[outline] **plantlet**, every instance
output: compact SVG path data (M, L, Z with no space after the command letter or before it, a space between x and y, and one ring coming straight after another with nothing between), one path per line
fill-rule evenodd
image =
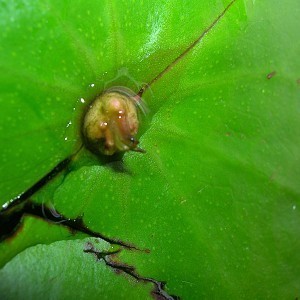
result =
M131 150L138 152L145 152L140 148L138 146L138 141L135 137L138 131L139 125L139 115L138 108L142 108L145 113L145 105L140 97L130 90L123 87L115 87L107 90L95 99L89 106L84 118L82 126L82 134L84 143L88 149L97 154L113 155L117 152L122 152Z

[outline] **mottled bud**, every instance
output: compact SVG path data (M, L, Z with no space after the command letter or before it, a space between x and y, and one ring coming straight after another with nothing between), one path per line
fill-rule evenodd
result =
M101 153L107 155L113 155L114 153L132 150L134 151L143 152L143 150L138 147L138 141L135 137L139 129L138 106L144 111L144 105L140 97L128 89L121 87L116 87L106 91L95 99L91 104L84 118L83 125L83 131L84 141L87 147L92 151L96 153Z

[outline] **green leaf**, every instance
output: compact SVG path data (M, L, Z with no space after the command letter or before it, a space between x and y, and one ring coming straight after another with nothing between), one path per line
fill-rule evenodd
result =
M151 111L140 132L140 145L147 153L125 153L123 157L107 161L95 157L84 149L77 154L70 168L33 197L36 202L52 204L59 213L69 218L81 216L88 227L110 238L127 242L145 251L131 251L123 247L118 256L121 262L136 267L137 273L144 277L166 282L166 292L187 299L292 299L299 297L300 233L299 203L300 157L299 81L300 59L299 20L300 4L295 0L282 2L237 0L224 12L230 1L125 1L62 1L24 2L15 0L1 3L1 61L0 132L3 142L0 154L2 164L0 176L1 204L27 189L64 158L76 152L81 144L80 123L85 106L106 87L122 85L138 91L144 83L152 83L143 96ZM50 266L45 259L38 271L32 261L42 254L60 259L60 250L72 244L74 251L67 255L68 261L74 261L74 270L93 268L102 281L115 280L116 290L93 290L92 297L114 297L149 292L148 286L130 285L128 277L115 275L102 263L94 265L81 251L83 243L65 240L70 237L57 235L52 227L40 229L52 240L37 235L35 239L10 245L13 255L31 245L42 243L19 254L2 269L2 285L13 298L16 283L22 290L20 267L23 263L30 269L28 280L33 284ZM55 286L64 281L63 296L73 292L73 283L78 277L71 271L68 281L62 275ZM95 276L86 271L79 280L88 286ZM50 284L39 281L37 291L49 288ZM5 256L1 262L6 262L12 256ZM30 230L25 230L22 235L30 235ZM48 294L55 297L56 289ZM2 248L9 252L9 244Z
M133 278L126 278L115 274L116 271L109 266L102 260L98 260L93 256L83 251L92 243L96 243L98 252L108 254L111 250L111 246L107 243L100 240L93 240L89 238L85 240L63 241L56 242L49 245L40 245L27 249L18 255L1 270L0 274L1 282L6 282L6 285L1 284L0 289L1 295L5 295L5 299L37 299L41 298L72 299L76 298L83 299L95 298L95 295L106 295L106 299L146 299L150 298L151 286L137 283ZM32 272L32 267L38 267L40 272ZM16 274L18 274L18 278L16 281ZM10 289L13 285L14 289Z
M22 225L14 235L6 240L0 244L1 257L0 258L0 265L1 267L10 260L16 255L27 248L33 246L37 244L50 244L58 240L80 239L80 235L78 233L76 236L71 234L70 230L61 226L57 226L60 224L58 222L52 224L41 219L32 216L28 216L23 220ZM82 238L86 238L86 235L82 234Z

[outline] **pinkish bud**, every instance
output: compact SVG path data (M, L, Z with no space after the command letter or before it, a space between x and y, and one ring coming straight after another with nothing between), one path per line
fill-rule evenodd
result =
M144 108L143 111L145 110L145 105L139 97L129 89L121 87L115 87L106 91L95 99L90 106L84 118L82 131L86 147L95 153L101 153L107 155L113 155L114 153L132 150L132 151L145 152L138 147L138 140L134 139L139 127L138 108Z

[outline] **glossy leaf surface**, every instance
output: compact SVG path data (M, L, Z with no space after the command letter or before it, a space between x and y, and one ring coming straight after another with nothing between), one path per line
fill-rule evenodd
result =
M123 249L117 256L122 262L135 267L141 276L167 282L166 292L187 299L258 299L293 299L299 296L300 234L299 202L300 158L300 104L299 17L300 7L297 1L291 0L280 3L236 0L220 18L230 1L155 1L71 1L9 1L1 3L1 63L4 71L1 75L1 111L0 130L2 139L0 185L2 204L27 189L64 158L76 152L80 146L80 120L85 106L105 88L115 85L127 86L137 92L143 83L149 83L179 56L177 63L156 80L143 96L151 111L140 132L140 145L147 153L125 153L121 159L104 162L81 150L68 170L33 197L36 202L51 204L57 211L70 218L81 216L88 227L108 237L130 243L141 249L150 249L149 253ZM53 239L47 241L40 237L25 244L32 246L12 259L1 271L2 278L18 276L21 261L29 268L33 284L41 272L31 262L41 255L40 248L59 259L62 248L82 249L83 242L65 241L68 237L59 235L51 228L42 230ZM108 282L112 275L117 281L115 291L95 290L95 297L126 292L150 294L148 286L132 285L127 277L115 275L103 265L94 268L97 276ZM80 269L91 262L74 250L68 257L77 261L69 268ZM5 241L2 249L16 253L24 249L21 244L14 246ZM71 280L60 279L66 294L72 292ZM194 47L184 55L185 51L204 31L208 31ZM9 279L1 280L7 291L14 292ZM92 280L86 273L81 282ZM21 235L31 234L27 228ZM49 284L38 283L45 289Z

